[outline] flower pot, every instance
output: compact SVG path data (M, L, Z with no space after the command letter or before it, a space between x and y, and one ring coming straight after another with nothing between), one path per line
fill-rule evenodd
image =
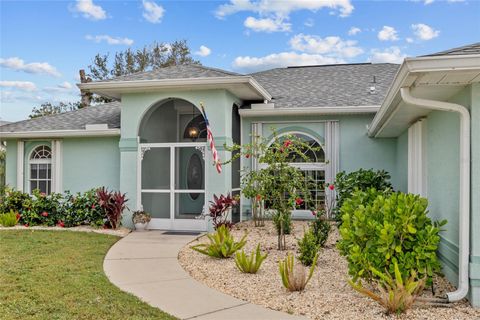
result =
M148 222L146 223L135 223L135 230L140 232L147 231Z

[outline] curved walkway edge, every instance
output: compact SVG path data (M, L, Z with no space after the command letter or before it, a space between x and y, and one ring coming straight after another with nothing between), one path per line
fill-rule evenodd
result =
M104 261L104 270L110 281L122 290L133 294L148 303L180 319L218 320L216 319L249 320L298 320L307 318L287 314L262 307L227 295L196 281L179 265L177 257L180 249L197 237L190 235L166 234L162 231L149 231L147 232L133 232L113 245L107 254Z

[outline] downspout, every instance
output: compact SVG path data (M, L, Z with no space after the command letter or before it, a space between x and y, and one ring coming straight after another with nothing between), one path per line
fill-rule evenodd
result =
M459 261L458 288L456 291L447 293L448 302L453 302L461 300L468 294L469 286L469 268L470 214L470 115L468 109L462 105L440 101L417 98L412 96L409 87L404 87L400 89L401 97L405 103L426 109L452 112L456 112L460 114L460 167L459 224Z

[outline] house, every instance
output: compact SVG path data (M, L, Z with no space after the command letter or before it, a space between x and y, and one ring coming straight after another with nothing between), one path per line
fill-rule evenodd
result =
M452 302L468 294L474 305L480 305L480 43L425 56L406 59L401 65L365 63L279 68L246 75L195 65L177 66L100 81L79 83L80 90L113 98L114 102L85 108L76 111L8 124L0 128L1 140L6 141L7 184L28 192L37 187L46 192L81 191L98 186L106 186L127 193L132 209L143 209L153 214L152 228L180 230L207 230L206 220L198 217L214 194L240 191L240 168L260 165L245 158L224 167L221 175L216 172L207 142L205 123L199 109L203 102L214 135L220 159L228 159L230 155L223 144L246 143L258 134L271 139L273 127L279 135L292 133L315 145L322 146L322 150L310 155L312 163L293 163L318 182L333 182L336 172L363 168L386 169L391 175L396 190L421 194L429 199L431 216L435 219L447 219L449 223L441 239L440 255L446 275L460 288L448 296ZM249 217L250 203L242 198L241 208L232 214L232 219L238 221ZM317 201L322 201L325 190L311 190ZM130 213L125 213L124 224L130 225Z

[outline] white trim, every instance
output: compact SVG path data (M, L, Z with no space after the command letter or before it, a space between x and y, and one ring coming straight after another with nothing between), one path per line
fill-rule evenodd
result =
M5 132L0 132L1 137L6 139L7 138L50 138L73 137L89 137L112 136L120 136L120 129L96 130L82 130L58 130L36 131L27 131Z
M63 193L63 149L63 145L61 140L52 140L52 148L53 156L52 160L53 168L52 175L53 173L52 180L52 191L58 193Z
M17 142L17 190L23 192L24 190L24 160L25 156L24 151L24 141L20 140L18 141Z
M344 106L318 107L296 108L286 108L264 109L239 109L240 116L245 117L268 116L277 116L300 115L319 115L342 114L354 114L375 113L380 110L380 105L373 105L369 106Z
M27 185L25 189L31 194L33 191L31 188L31 184L32 180L35 181L45 181L49 182L50 188L50 193L55 192L55 186L54 181L55 177L54 160L54 153L55 147L54 140L50 141L50 146L46 144L41 144L34 146L28 155L27 160L27 177L26 181ZM37 178L33 179L31 175L31 166L39 164L45 164L50 165L50 177L44 178ZM31 159L35 151L41 147L50 149L50 158Z
M198 87L207 86L213 88L218 88L219 86L226 85L245 84L249 86L257 93L259 98L266 100L271 100L272 96L251 76L229 76L227 77L210 77L190 78L168 79L146 80L118 81L90 82L77 84L78 87L83 90L87 90L96 93L100 93L104 90L110 91L112 93L111 97L120 97L119 93L139 90L173 89L186 87L190 90Z
M410 193L417 194L423 197L427 197L426 154L426 119L421 119L410 126L408 130L408 192Z

